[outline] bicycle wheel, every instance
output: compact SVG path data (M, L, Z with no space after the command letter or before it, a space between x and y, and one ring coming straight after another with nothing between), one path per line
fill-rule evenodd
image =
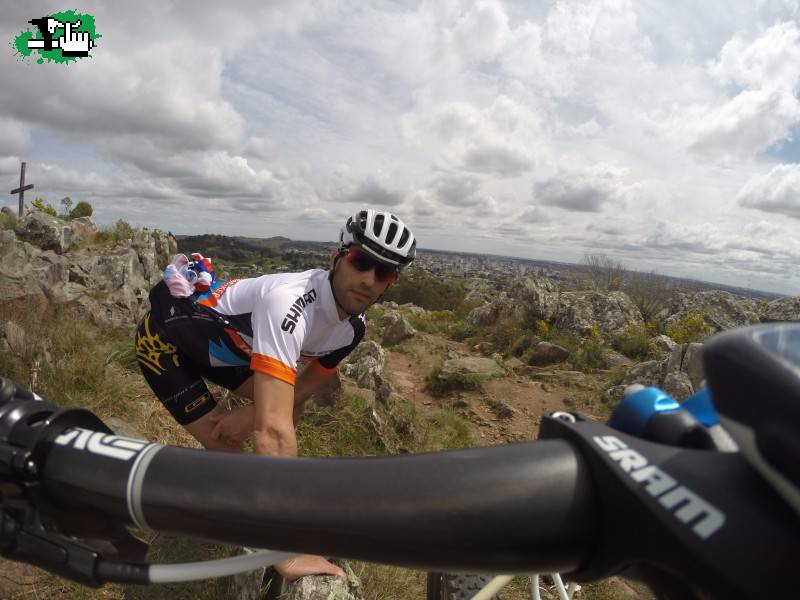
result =
M427 600L468 600L472 598L492 580L492 576L470 574L464 575L460 574L428 573L427 578ZM501 600L500 595L494 595L491 600Z

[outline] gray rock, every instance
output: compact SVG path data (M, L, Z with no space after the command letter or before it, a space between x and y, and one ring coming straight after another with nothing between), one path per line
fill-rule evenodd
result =
M664 379L666 364L664 361L659 361L653 360L640 363L631 368L622 381L622 385L625 386L636 383L648 386L660 387Z
M29 297L44 297L56 304L70 304L95 322L120 326L130 326L137 322L149 307L148 294L151 286L161 278L161 269L169 262L175 243L165 232L137 230L132 242L120 244L113 248L93 248L60 254L50 250L44 251L23 239L3 237L1 251L4 259L0 263L0 300Z
M399 306L400 309L404 310L413 315L418 316L423 314L426 312L424 308L418 306L412 303L407 303Z
M541 277L525 277L512 280L508 288L508 296L514 299L518 317L549 321L556 316L560 300L560 291L558 285L549 279Z
M558 326L582 335L588 335L593 326L597 326L603 336L615 337L628 327L632 325L641 325L643 321L640 311L624 292L612 292L607 295L596 291L581 291L561 293L555 319Z
M791 298L781 298L770 302L761 316L761 322L784 321L800 321L800 297L795 297Z
M740 297L729 292L718 290L712 290L685 294L678 294L669 306L660 313L658 318L663 319L667 325L679 322L682 318L691 313L702 315L706 323L717 332L743 326L755 324L760 321L758 313L759 309L758 300Z
M609 369L612 369L618 367L627 367L632 365L633 361L626 356L612 349L605 349L604 354L606 364Z
M475 375L483 377L491 377L504 375L504 369L494 360L489 358L475 357L463 357L459 358L446 360L443 365L441 372L441 376L445 378L454 375Z
M697 343L688 343L686 349L682 363L681 370L687 374L695 391L699 389L704 379L704 372L702 360L702 354L703 344Z
M28 341L25 331L16 323L12 321L8 321L3 325L2 334L2 339L5 340L9 350L14 354L20 357L24 356L28 348Z
M87 216L88 217L81 217L67 221L69 225L73 230L75 236L80 243L85 240L89 240L98 232L98 227L91 217Z
M403 316L398 311L391 311L384 314L379 320L382 343L385 345L393 345L415 336L417 332Z
M665 377L661 387L664 391L677 401L682 401L688 398L694 393L694 389L688 375L683 372L680 371L676 372L669 372Z
M666 353L671 353L677 344L673 339L666 335L662 334L657 336L652 340L656 347L659 352Z
M344 361L344 365L353 364L358 362L367 357L372 357L377 361L382 369L385 364L385 351L378 343L370 340L361 342L348 356Z
M507 369L511 371L524 367L526 365L521 360L515 357L511 357L503 362L503 366Z
M684 353L686 348L686 344L676 344L666 361L665 369L665 373L682 371L681 370Z
M529 358L528 363L534 366L542 366L562 362L569 357L569 351L561 346L547 342L539 342L535 347Z
M19 238L32 244L43 250L52 250L59 254L63 254L78 244L79 238L74 229L68 222L38 210L33 210L25 214L17 223L15 231Z

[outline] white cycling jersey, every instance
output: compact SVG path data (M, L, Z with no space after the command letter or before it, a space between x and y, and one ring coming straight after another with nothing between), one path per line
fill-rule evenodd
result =
M363 337L365 329L364 315L340 319L326 269L314 269L299 273L271 274L259 277L222 282L196 303L241 322L249 316L252 326L252 340L239 330L239 336L249 348L239 347L250 355L250 368L294 385L299 361L304 357L314 360L313 367L323 375L333 375L338 363L353 350Z

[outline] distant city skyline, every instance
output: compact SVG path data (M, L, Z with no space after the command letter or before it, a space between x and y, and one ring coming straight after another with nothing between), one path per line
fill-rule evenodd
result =
M800 4L786 0L647 3L628 0L563 0L540 2L492 0L263 2L244 0L233 5L207 1L166 3L146 0L135 3L84 2L79 10L93 15L101 36L87 58L68 64L43 64L16 54L10 42L0 56L0 185L17 188L20 162L27 162L28 201L38 195L56 206L63 196L90 202L101 225L124 219L134 224L181 232L309 239L332 239L345 217L364 206L391 209L409 223L425 247L576 263L587 253L604 253L632 269L800 296L800 56ZM33 20L68 8L50 0L5 5L0 37L12 42ZM16 208L16 199L8 195L2 204Z

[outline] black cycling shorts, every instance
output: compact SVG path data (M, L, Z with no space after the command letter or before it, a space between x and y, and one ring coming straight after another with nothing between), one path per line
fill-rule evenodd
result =
M203 378L230 390L236 390L254 374L249 367L249 358L236 342L237 326L228 319L194 303L191 299L177 299L170 296L165 284L161 281L150 293L151 307L138 326L135 341L136 357L144 377L155 394L181 426L189 424L215 409L216 403ZM223 347L230 366L211 365L214 361L209 352L211 346L217 355Z

